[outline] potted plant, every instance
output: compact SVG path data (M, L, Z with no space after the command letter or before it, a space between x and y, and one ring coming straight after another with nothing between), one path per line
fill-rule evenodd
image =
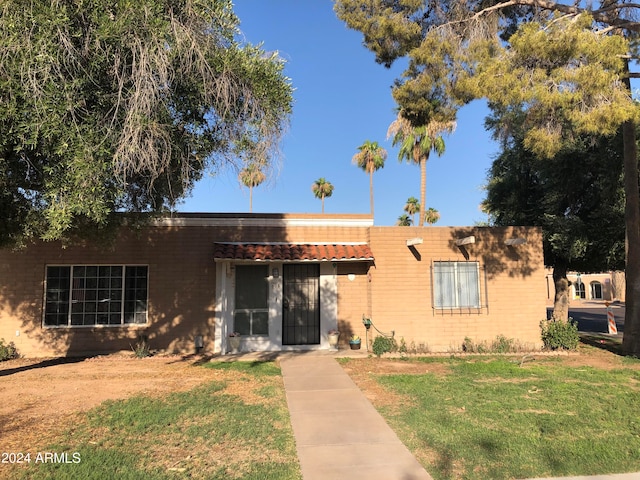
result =
M240 333L237 332L233 332L229 334L228 344L231 352L232 353L238 353L240 349Z
M331 348L337 349L338 341L340 333L338 330L333 329L328 331L328 338L329 344Z
M349 341L350 348L353 350L356 350L361 348L361 338L357 335L353 334L355 335L352 335Z

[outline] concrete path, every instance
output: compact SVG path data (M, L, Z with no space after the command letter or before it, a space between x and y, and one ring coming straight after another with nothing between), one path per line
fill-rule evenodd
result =
M304 480L359 480L432 480L432 478L403 444L334 358L330 356L298 355L281 359L281 367L299 459Z

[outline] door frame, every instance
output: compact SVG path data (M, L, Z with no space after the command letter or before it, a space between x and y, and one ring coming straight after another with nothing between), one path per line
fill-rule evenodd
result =
M316 263L288 263L283 265L282 310L282 346L308 346L321 344L321 328L322 296L320 264ZM289 291L295 285L299 279L305 287L312 287L314 298L306 295L310 292L301 292ZM293 305L297 305L297 309L308 321L303 325L295 325L295 314L293 310ZM301 301L297 304L290 305L295 294ZM286 329L292 329L291 339ZM304 304L313 306L313 308L304 308ZM294 324L286 326L287 320Z

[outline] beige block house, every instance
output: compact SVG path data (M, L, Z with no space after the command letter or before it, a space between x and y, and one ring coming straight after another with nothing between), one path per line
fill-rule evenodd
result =
M264 214L183 214L159 220L140 230L123 230L111 245L86 244L64 247L58 243L37 243L20 250L0 249L0 338L14 342L22 355L33 357L84 355L129 350L141 335L147 336L152 349L170 353L192 353L196 351L224 354L229 351L229 333L239 332L242 351L266 351L328 349L328 330L339 328L343 347L352 333L371 340L376 330L366 331L361 319L370 318L378 330L435 352L459 350L466 336L479 343L501 335L540 348L539 321L545 317L546 296L541 233L539 228L376 227L368 215Z

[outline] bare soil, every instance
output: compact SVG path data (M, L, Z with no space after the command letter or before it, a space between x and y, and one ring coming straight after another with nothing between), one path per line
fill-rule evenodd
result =
M51 442L60 431L73 424L74 418L107 400L124 399L138 394L155 395L178 391L184 391L225 374L221 371L193 367L201 358L161 357L138 358L111 355L84 359L18 359L0 362L0 452L17 452L32 451Z

